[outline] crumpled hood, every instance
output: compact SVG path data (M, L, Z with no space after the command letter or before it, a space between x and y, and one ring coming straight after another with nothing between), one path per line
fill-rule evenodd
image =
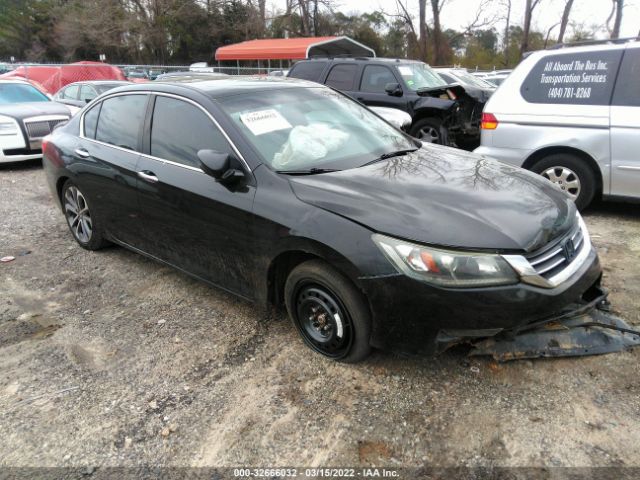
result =
M69 108L62 104L49 101L44 101L42 102L36 102L20 103L0 105L0 115L8 116L17 119L21 120L26 118L44 115L60 115L71 116Z
M500 251L533 251L569 231L575 223L576 210L574 204L564 193L538 175L475 154L436 145L425 145L415 153L378 162L368 166L331 173L289 178L293 191L300 200L357 222L376 232L432 245Z

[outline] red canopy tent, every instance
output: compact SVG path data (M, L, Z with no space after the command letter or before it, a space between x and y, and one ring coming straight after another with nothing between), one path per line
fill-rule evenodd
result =
M215 59L219 61L268 60L296 60L308 58L315 56L333 56L342 55L375 57L374 50L346 36L339 37L313 37L278 39L266 39L246 41L218 48L215 53Z
M98 80L126 80L126 78L121 70L117 67L100 62L95 62L85 61L57 66L20 66L14 70L0 76L0 78L20 77L39 84L49 93L54 94L61 88L66 85L77 81Z

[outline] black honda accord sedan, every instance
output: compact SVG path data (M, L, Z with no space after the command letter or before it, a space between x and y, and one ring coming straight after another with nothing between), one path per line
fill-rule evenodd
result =
M54 131L44 142L44 164L51 190L59 201L74 239L89 251L114 243L175 267L195 277L262 305L284 305L307 346L332 359L353 363L366 357L372 346L408 352L431 352L441 339L492 336L543 318L579 299L600 282L601 269L584 223L570 199L553 185L535 174L469 153L435 145L421 145L355 101L327 87L294 80L243 77L180 83L139 84L115 89L96 99L64 126Z

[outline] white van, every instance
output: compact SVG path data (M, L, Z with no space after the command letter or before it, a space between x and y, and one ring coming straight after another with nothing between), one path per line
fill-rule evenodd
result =
M640 199L640 42L624 40L594 42L578 47L560 47L532 53L521 63L492 96L485 106L482 119L481 146L474 151L539 173L555 183L573 198L579 208L584 208L596 197L628 199Z

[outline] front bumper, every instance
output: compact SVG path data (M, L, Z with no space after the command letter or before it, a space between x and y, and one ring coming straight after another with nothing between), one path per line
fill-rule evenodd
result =
M361 284L369 301L373 319L372 345L379 348L412 353L433 353L438 332L442 330L459 332L470 338L492 336L502 331L523 326L549 316L581 298L589 289L600 282L601 268L597 254L591 247L587 258L571 278L554 288L542 288L524 283L497 287L466 289L448 289L436 287L400 274L360 278Z
M6 154L0 150L0 163L8 163L26 161L38 159L42 159L42 152L26 152L18 154Z

